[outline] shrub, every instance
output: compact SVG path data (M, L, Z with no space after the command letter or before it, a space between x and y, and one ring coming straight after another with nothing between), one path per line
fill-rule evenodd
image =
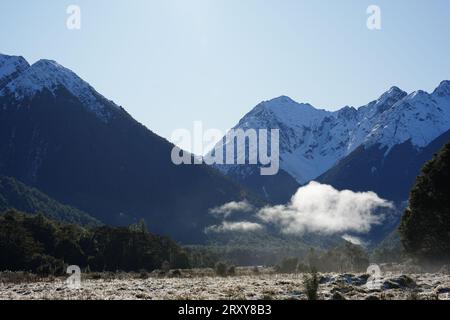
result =
M222 262L217 262L215 266L215 271L217 275L223 277L227 276L227 268L228 268L226 263Z
M161 269L164 273L168 274L166 273L169 273L170 269L170 263L168 261L164 261L161 265Z
M180 277L182 276L182 272L178 269L174 269L176 270L172 270L169 272L169 276L172 277Z
M228 267L227 270L227 275L230 276L235 276L236 274L236 267L233 265L232 265Z
M252 269L252 272L255 274L259 274L260 272L259 268L256 266L255 265Z
M26 272L0 272L0 283L3 284L13 283L14 284L19 284L37 282L38 280L37 276L33 274Z
M142 279L147 279L149 276L148 272L145 269L141 269L139 272L139 278Z
M315 269L312 269L309 275L305 276L304 281L304 285L305 287L308 300L317 300L318 296L319 282L317 273Z
M65 265L63 261L47 255L35 254L37 255L33 255L31 263L36 274L42 277L57 276L65 274Z

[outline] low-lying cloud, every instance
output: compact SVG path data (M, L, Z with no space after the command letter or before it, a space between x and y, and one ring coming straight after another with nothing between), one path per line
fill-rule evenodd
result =
M235 202L230 202L210 210L211 213L222 218L221 224L208 227L207 232L258 231L269 225L275 226L284 234L300 235L306 233L314 233L326 235L343 234L344 239L351 242L363 244L360 239L344 233L356 233L361 234L369 232L373 226L381 224L385 217L378 209L383 208L393 208L392 203L381 198L374 192L355 192L348 190L339 191L331 186L313 182L299 188L289 203L285 205L267 206L261 209L257 209L247 201ZM236 212L252 213L251 219L258 222L241 221L227 222L230 215Z
M205 232L214 232L218 233L223 232L243 232L258 231L263 229L264 227L260 224L246 221L234 222L223 221L220 225L216 225L208 227Z
M325 234L332 234L348 232L365 233L369 232L372 226L379 224L383 221L384 217L382 214L375 214L374 211L378 208L393 208L391 203L379 197L373 192L355 192L348 190L339 191L328 185L324 185L316 182L312 182L307 185L299 188L288 204L262 208L257 214L260 219L266 223L273 224L279 227L282 232L288 234L302 234L307 232Z
M346 241L356 245L363 246L365 247L368 244L360 238L358 237L353 236L348 234L344 234L342 237L342 239L346 240Z
M235 201L227 203L221 206L210 209L209 212L216 215L221 215L225 217L225 218L236 212L244 212L242 213L250 212L255 210L254 206L251 204L246 200L243 201L237 202L235 202Z

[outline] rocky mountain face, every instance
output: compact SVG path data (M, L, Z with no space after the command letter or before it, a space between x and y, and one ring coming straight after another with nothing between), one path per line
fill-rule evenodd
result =
M206 165L175 166L171 160L172 144L152 132L132 118L124 109L105 98L73 72L53 61L41 60L30 66L22 57L0 55L0 174L14 177L30 186L35 187L57 200L83 210L106 224L121 225L145 219L151 231L168 235L185 243L198 243L204 241L204 228L214 223L215 219L207 210L227 202L245 199L259 201L236 183Z

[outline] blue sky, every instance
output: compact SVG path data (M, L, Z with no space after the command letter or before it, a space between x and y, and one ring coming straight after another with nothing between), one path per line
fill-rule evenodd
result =
M192 128L194 120L202 120L206 127L226 130L232 126L258 102L286 94L299 102L308 102L319 108L335 110L345 105L361 106L377 97L391 86L396 85L407 91L421 89L432 91L443 79L450 79L450 1L444 0L341 0L134 0L130 1L98 0L1 0L0 5L0 53L22 55L31 63L41 58L53 59L73 70L105 96L126 108L135 118L160 135L167 137L177 128ZM82 19L81 30L71 31L66 28L66 7L71 4L80 5ZM381 8L382 30L372 31L366 28L366 9L373 3Z

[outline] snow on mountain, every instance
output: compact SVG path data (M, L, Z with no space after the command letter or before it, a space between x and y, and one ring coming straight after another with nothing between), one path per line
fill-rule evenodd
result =
M441 86L431 94L424 91L417 91L409 95L394 105L390 110L379 115L374 124L372 130L366 138L366 143L378 143L384 146L388 146L388 151L394 146L410 140L413 145L418 148L422 148L446 131L450 129L450 95L440 95L445 88L440 88Z
M20 74L10 81L2 88L0 86L0 96L12 94L16 100L23 100L27 98L31 98L36 94L41 92L45 89L55 95L56 89L64 88L77 98L93 112L106 121L109 115L108 108L112 106L117 107L98 93L91 86L72 71L62 66L55 61L42 59L27 68L23 69ZM10 63L6 69L6 73L13 67ZM4 57L0 55L0 60Z
M410 140L414 147L422 148L439 136L450 129L450 81L443 81L435 91L430 94L423 91L419 91L409 94L396 87L391 88L377 99L364 106L358 108L346 107L334 112L316 109L308 104L300 104L287 97L282 97L261 103L245 116L234 129L262 128L275 129L280 129L280 167L302 184L318 177L360 146L378 144L380 148L387 147L387 153L394 146ZM235 175L238 170L236 165L217 166L225 173L231 172ZM242 174L248 174L248 166Z
M12 80L19 74L28 68L29 68L29 64L23 57L15 56L11 56L0 54L0 90L5 85Z

